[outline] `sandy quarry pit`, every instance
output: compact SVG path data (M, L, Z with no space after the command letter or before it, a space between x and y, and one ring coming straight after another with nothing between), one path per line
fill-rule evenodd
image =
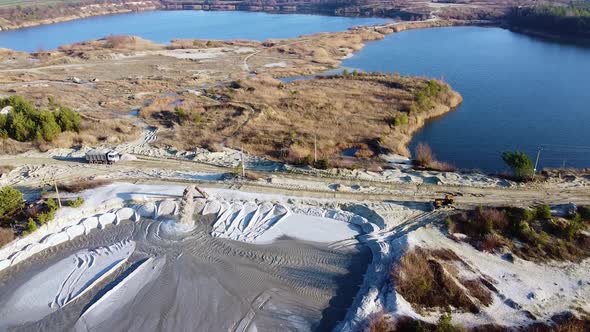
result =
M0 296L3 313L2 327L43 328L69 326L75 329L125 327L130 330L138 330L147 326L185 326L202 323L211 328L274 328L287 312L293 314L286 324L292 328L309 329L321 327L353 332L363 327L371 316L385 309L394 315L407 316L435 322L441 312L417 313L392 287L389 277L390 266L406 251L416 247L449 249L456 253L466 265L457 265L464 275L484 275L495 283L494 303L479 314L454 313L454 321L468 327L492 321L510 325L521 325L531 323L530 313L542 320L573 306L586 309L590 282L587 274L588 262L537 264L521 260L506 262L500 255L479 252L468 245L450 240L437 229L446 212L433 212L427 203L314 198L211 188L205 188L206 197L195 195L195 226L190 231L175 223L181 210L181 199L186 186L178 184L149 185L120 182L82 192L85 202L79 209L65 208L59 211L56 219L32 234L0 249L0 281L12 290ZM39 298L47 298L32 315L20 315L18 308L29 305ZM160 314L167 306L161 301L175 297L176 301L170 316ZM196 316L180 308L198 304L204 311ZM202 314L222 307L226 311L223 319ZM205 295L209 298L218 298L217 306L196 299ZM543 277L544 287L526 271L532 270ZM181 288L194 290L195 297L178 295ZM328 307L328 302L332 303L331 314L317 314ZM176 287L165 281L173 276L179 280ZM236 284L235 275L243 276L242 283ZM28 284L42 282L44 287L33 287ZM141 317L148 325L128 317ZM229 303L243 304L229 307Z

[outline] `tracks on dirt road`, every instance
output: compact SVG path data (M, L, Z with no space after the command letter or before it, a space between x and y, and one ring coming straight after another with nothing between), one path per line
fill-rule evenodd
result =
M155 170L170 172L233 173L233 168L212 165L198 162L156 158L140 157L135 161L123 161L113 166L84 164L77 160L61 160L48 157L18 157L0 159L0 165L45 167L49 170L63 168L62 174L50 179L60 181L69 181L96 176L106 176L113 180L130 182L179 184L198 183L203 187L232 189L250 192L336 200L396 201L403 202L428 202L448 194L455 194L458 206L489 205L508 205L525 206L543 203L563 203L590 204L590 190L586 187L561 188L557 185L546 184L542 185L501 188L497 187L480 187L453 185L402 184L335 177L323 177L285 172L275 172L253 171L260 179L273 175L293 180L301 180L318 183L317 188L295 188L263 181L242 181L238 180L206 181L168 177L164 178L133 175L132 171ZM328 188L331 184L352 185L360 185L367 188L373 188L378 192L356 191L335 191ZM23 177L21 185L26 186L40 185L47 181L47 176ZM20 185L17 181L14 185Z

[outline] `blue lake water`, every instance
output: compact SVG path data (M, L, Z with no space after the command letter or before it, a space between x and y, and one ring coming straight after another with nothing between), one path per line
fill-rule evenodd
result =
M173 39L189 38L216 39L222 40L235 39L263 40L270 38L287 38L319 32L341 31L354 26L375 24L390 21L378 18L359 18L293 14L285 15L234 11L226 12L188 11L153 11L95 17L54 24L0 32L0 47L30 52L40 49L53 49L61 45L113 35L134 35L160 43L166 43Z
M412 152L417 142L427 142L440 160L448 161L461 168L476 169L493 172L508 170L499 156L502 151L518 149L527 153L533 160L539 146L543 145L539 163L541 167L590 167L590 47L564 44L544 40L498 28L466 27L453 27L408 31L387 36L383 41L369 43L362 51L344 62L343 66L369 71L383 71L431 77L442 78L463 96L464 102L456 111L429 122L415 137L411 144Z

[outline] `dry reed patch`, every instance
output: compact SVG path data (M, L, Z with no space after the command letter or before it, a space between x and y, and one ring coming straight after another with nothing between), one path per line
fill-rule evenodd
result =
M99 39L80 42L68 45L59 46L58 51L68 56L76 57L84 56L88 56L88 52L104 50L130 51L137 50L151 50L164 48L162 46L137 36L119 35L110 35L103 38Z
M485 306L491 305L493 301L492 294L489 289L485 288L481 280L477 279L464 279L460 281L463 286L468 289L470 295L478 299L481 304Z
M153 116L158 113L175 111L168 99L141 109L141 115L151 124L169 128L169 132L160 134L161 144L183 149L209 146L223 143L227 146L238 149L243 148L250 153L272 159L294 163L307 163L313 159L314 143L317 143L318 159L325 160L327 164L340 158L342 147L360 147L357 159L372 160L380 153L393 152L401 153L414 130L414 126L420 125L428 110L412 112L412 106L416 101L416 94L427 86L427 80L391 74L356 74L335 76L301 81L286 84L264 75L232 83L230 87L210 88L200 97L185 97L178 105L189 113L199 114L197 119L181 123L170 118L168 122ZM446 85L441 85L441 95L431 101L433 105L445 104L453 93ZM407 123L401 126L395 126L392 119L403 115L408 117Z
M401 258L399 263L392 269L391 274L392 281L396 290L403 298L409 302L419 311L437 308L446 308L450 306L473 313L478 313L480 305L486 306L492 303L491 293L479 279L461 280L457 277L458 271L455 263L461 261L452 251L442 250L427 250L418 248L408 252Z
M79 135L73 137L74 143L77 144L92 146L98 142L106 142L110 144L117 144L134 140L138 138L141 132L140 128L131 120L127 119L120 119L106 118L98 112L99 113L89 113L90 117L83 117Z
M9 243L13 241L16 237L12 228L0 228L0 248Z
M306 69L316 73L323 69L335 67L339 64L339 61L348 55L353 51L358 51L363 47L365 42L382 39L384 38L384 34L369 28L357 28L346 31L331 33L319 33L286 40L267 40L262 45L266 48L257 56L264 57L279 57L286 60L295 60L312 65ZM280 74L281 69L274 69L270 70L273 74ZM304 65L300 71L305 70Z
M521 258L538 262L545 262L549 260L568 261L580 261L590 256L590 237L585 231L588 227L588 221L582 215L585 210L581 207L573 216L566 218L559 218L547 215L548 206L540 206L533 210L513 207L493 208L479 207L473 210L461 212L448 217L446 224L450 233L461 233L467 235L467 241L477 249L483 251L496 252L505 247Z
M77 193L85 190L92 189L107 185L113 182L106 180L96 180L98 179L90 180L85 180L81 179L73 182L62 183L58 184L58 189L64 192Z
M257 41L243 40L231 40L227 41L223 40L216 40L194 39L173 39L170 43L166 48L171 49L203 49L225 47L250 47L255 48L261 46L261 43Z
M395 323L392 318L392 317L383 312L379 312L371 316L368 321L367 326L363 332L393 332L397 331Z
M11 155L21 153L29 150L33 147L31 143L19 142L15 140L8 138L0 138L0 154L4 154Z
M452 165L448 163L436 160L436 158L430 146L425 143L420 142L416 147L415 151L414 160L414 165L424 169L431 170L441 171L446 172L454 171L456 168Z
M10 173L11 171L15 169L15 167L10 165L2 165L4 166L0 166L0 176Z

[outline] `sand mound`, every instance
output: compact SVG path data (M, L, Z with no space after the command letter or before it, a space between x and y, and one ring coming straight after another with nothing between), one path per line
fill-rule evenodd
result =
M111 274L128 259L135 249L135 242L124 242L96 249L83 250L64 259L52 265L45 270L38 273L18 287L0 306L0 329L3 329L28 322L39 320L52 312L56 311L72 302L94 287L99 282Z

